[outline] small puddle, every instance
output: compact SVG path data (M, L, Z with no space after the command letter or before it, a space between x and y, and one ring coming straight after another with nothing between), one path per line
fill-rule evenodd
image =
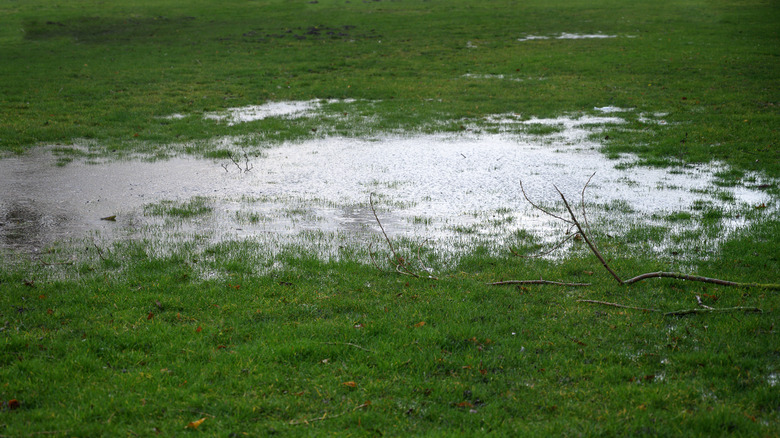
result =
M308 101L289 101L271 102L261 105L233 108L223 112L213 112L204 114L204 118L220 121L225 121L230 126L240 123L255 121L271 117L303 117L311 114L320 109L323 104L340 102L349 103L355 101L350 99L342 100L333 99L327 100L322 100L316 99ZM175 117L175 115L168 117Z
M519 39L518 37L518 41L546 40L551 39L566 40L589 39L599 39L616 38L618 35L594 34L587 34L565 33L561 33L560 35L554 36L528 35Z
M0 248L37 252L56 242L94 238L108 240L175 235L175 239L205 239L210 242L252 238L271 242L277 247L289 244L311 245L314 236L322 256L333 255L339 246L381 237L368 201L371 193L384 226L390 237L406 237L418 242L429 239L438 249L457 251L473 248L475 242L505 245L519 229L553 240L567 230L529 206L520 192L520 180L533 201L555 208L559 199L553 184L578 204L584 182L595 172L587 197L590 225L609 224L609 233L622 233L621 224L646 223L674 212L687 211L700 202L726 211L772 201L764 192L744 187L712 188L719 166L687 167L673 170L626 166L636 159L627 155L618 160L606 159L591 135L606 126L623 123L623 119L612 116L522 120L512 115L497 115L485 120L499 132L477 134L389 135L365 138L332 137L286 143L263 150L262 158L252 158L250 172L231 162L182 157L161 161L119 161L100 164L73 163L58 167L56 156L41 148L27 155L0 160ZM195 199L206 207L191 216L170 213L173 207L184 208ZM309 110L311 102L287 107L286 115ZM523 128L555 127L543 135L524 133ZM246 112L230 111L232 121L242 120ZM744 222L731 220L728 227L735 229L744 226ZM687 227L695 229L698 225L692 221ZM115 215L115 221L100 220Z

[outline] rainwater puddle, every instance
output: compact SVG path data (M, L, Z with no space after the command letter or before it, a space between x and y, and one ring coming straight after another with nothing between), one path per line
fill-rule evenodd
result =
M616 38L618 35L594 34L584 34L566 33L562 33L557 36L550 36L528 35L524 37L518 39L518 41L544 40L551 39L557 39L561 40L566 39L597 39Z
M328 137L264 148L262 157L251 159L251 171L231 162L183 157L162 161L119 161L100 164L73 163L56 167L56 157L42 148L26 156L0 159L0 248L37 252L56 242L89 238L105 240L127 239L192 240L215 242L250 238L264 242L266 248L300 244L326 257L337 254L340 246L382 241L369 201L371 195L386 231L393 238L403 237L450 252L472 249L476 243L504 246L521 230L551 242L566 232L565 227L532 208L522 196L520 180L533 201L555 210L561 208L553 183L573 202L578 203L586 180L595 173L586 195L590 226L608 225L610 234L620 234L632 223L652 223L653 218L688 210L703 203L725 211L770 202L767 194L746 187L712 188L719 166L686 167L674 170L624 166L634 161L632 155L608 161L590 135L607 125L624 123L620 117L592 117L521 120L514 115L498 115L485 120L499 129L491 134L386 135L369 138ZM555 131L545 135L524 134L516 129L527 126L555 126ZM205 207L196 214L181 214L194 199ZM726 219L728 229L740 229L746 222ZM680 233L699 226L694 220L680 229ZM304 112L311 103L287 107ZM243 120L236 110L230 120ZM100 220L115 215L115 221Z
M345 100L322 100L317 99L308 101L291 101L271 102L261 105L233 108L229 109L224 112L205 113L204 118L220 121L226 121L229 126L241 123L260 120L271 117L302 117L311 114L317 110L325 103L332 103L341 102L348 103L354 101L349 99Z

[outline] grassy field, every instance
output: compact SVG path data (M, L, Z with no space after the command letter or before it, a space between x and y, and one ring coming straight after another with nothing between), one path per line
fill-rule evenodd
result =
M520 258L479 247L453 261L444 256L431 258L438 281L384 272L365 262L366 248L350 248L337 260L320 260L303 247L269 255L252 240L212 243L196 248L184 242L158 252L142 241L119 241L104 249L92 243L56 245L38 255L0 251L0 436L340 435L715 436L776 436L780 431L780 347L777 290L733 287L666 279L619 286L582 247L559 259ZM772 200L765 211L776 211L780 165L777 140L780 123L780 2L680 0L664 2L508 0L130 1L0 1L0 152L10 155L53 144L65 155L113 158L133 154L219 156L210 138L261 135L264 143L329 135L360 136L368 133L457 131L492 114L516 113L525 118L595 113L594 107L632 108L625 125L606 132L602 150L607 157L630 151L651 167L720 161L730 167L719 175L720 186L743 186L746 175L760 175ZM752 224L697 260L682 260L626 250L624 243L652 240L650 228L602 240L603 250L623 279L646 272L678 270L745 283L780 283L780 221L761 210L729 213L752 218ZM273 101L304 101L312 99L356 99L348 108L356 117L270 118L232 126L202 117L205 113ZM165 203L148 207L148 215L195 218L211 209L199 198L181 206ZM698 308L697 295L708 306L761 308L762 312L713 312L674 316L664 312ZM489 281L542 278L592 286L488 286ZM668 221L708 220L707 212L692 211L670 214ZM596 305L577 300L598 300L660 310L656 312ZM563 33L609 35L615 38L558 39ZM639 115L661 113L668 124L650 123ZM345 110L337 102L325 109L335 115Z

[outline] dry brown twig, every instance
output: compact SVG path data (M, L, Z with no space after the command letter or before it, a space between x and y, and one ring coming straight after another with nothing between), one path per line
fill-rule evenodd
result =
M406 259L400 255L396 250L385 230L379 218L373 203L373 194L369 195L369 203L371 210L392 255L389 261L394 267L396 272L400 274L420 278L424 277L431 279L438 280L438 278L430 274L431 269L426 266L422 260L420 253L421 248L425 241L418 246L417 251L417 257L421 267L426 273L421 275L414 268L410 266ZM369 255L373 265L382 272L390 272L381 268L374 258L371 244L369 244Z

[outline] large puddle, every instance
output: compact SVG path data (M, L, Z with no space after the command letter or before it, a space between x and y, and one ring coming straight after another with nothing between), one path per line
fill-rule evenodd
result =
M328 137L264 148L261 157L221 161L182 157L161 161L120 161L93 165L75 161L59 167L55 155L42 148L28 155L0 160L0 248L37 252L56 242L140 238L164 241L192 240L217 242L234 239L259 239L276 248L289 244L316 245L316 251L325 256L336 254L339 246L379 241L381 236L368 202L372 193L380 219L391 237L405 237L451 251L472 248L476 242L505 246L520 229L552 241L567 230L532 208L521 195L520 180L533 200L554 209L561 207L553 184L578 204L584 183L596 172L585 196L591 225L609 228L604 230L617 235L636 223L663 223L663 217L703 206L725 212L771 204L770 196L750 187L716 187L713 183L720 166L685 167L672 170L631 166L636 157L626 155L617 160L606 160L592 134L605 126L622 124L618 109L606 106L601 117L588 116L523 120L512 115L498 115L486 120L493 132L360 138ZM739 216L724 214L722 229L735 230L746 224ZM276 108L287 115L312 111L311 103ZM238 109L221 119L234 124L246 119ZM695 220L676 225L678 233L694 230L699 226ZM220 139L224 146L240 150L230 139ZM251 107L249 114L264 114L262 108Z

